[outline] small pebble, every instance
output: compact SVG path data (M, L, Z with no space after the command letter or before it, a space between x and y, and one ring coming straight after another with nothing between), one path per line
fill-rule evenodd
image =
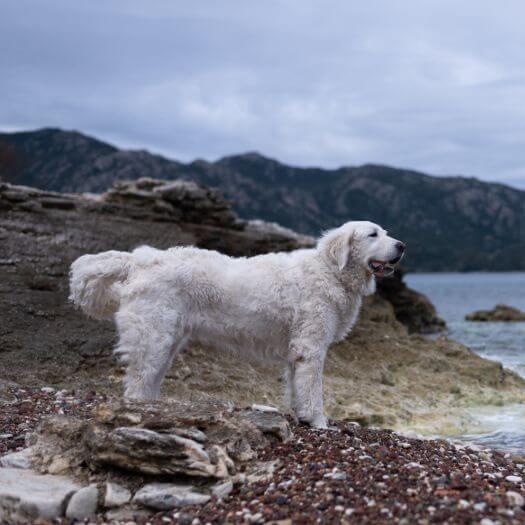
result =
M507 481L515 483L520 483L522 482L522 478L521 476L513 475L509 475L504 478L507 480Z
M506 497L509 504L514 507L523 507L525 504L525 498L520 494L514 491L507 491L506 493Z

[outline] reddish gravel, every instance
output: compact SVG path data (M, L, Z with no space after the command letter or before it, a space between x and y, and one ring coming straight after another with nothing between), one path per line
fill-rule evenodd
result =
M525 476L524 465L499 452L454 445L446 441L409 439L387 430L366 429L351 423L338 422L334 431L316 431L294 425L294 437L290 442L266 448L259 454L262 461L279 460L279 465L268 481L238 487L223 501L214 500L201 507L186 507L183 511L156 514L142 521L157 525L172 523L198 525L228 523L260 523L303 524L317 523L382 524L400 523L405 525L435 523L493 525L497 523L525 524L525 485L520 479ZM45 415L61 413L89 418L92 407L104 398L93 393L58 392L29 389L11 389L15 402L2 406L0 413L0 454L23 448L26 437ZM96 523L107 523L101 515Z
M51 388L37 389L23 388L7 388L8 393L15 399L12 403L0 405L0 456L10 451L14 451L25 448L26 435L33 431L44 417L55 414L65 414L89 419L93 406L106 398L103 396L97 395L93 392L83 393L78 393L74 391L58 390Z
M508 475L522 475L522 466L496 452L457 447L445 441L408 439L386 430L369 430L349 424L337 423L338 431L315 431L302 427L294 428L295 437L291 442L263 450L262 460L280 459L283 467L275 473L271 481L237 489L223 502L214 501L201 508L187 509L182 513L158 514L151 523L270 523L277 522L298 524L321 523L417 524L436 523L463 524L480 523L490 525L490 518L495 523L525 523L525 510L513 505L517 496L506 496L509 491L525 497L524 484L505 480Z

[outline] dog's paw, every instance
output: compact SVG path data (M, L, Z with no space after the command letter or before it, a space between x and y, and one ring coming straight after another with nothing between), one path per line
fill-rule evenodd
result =
M313 429L318 429L320 430L324 429L328 429L327 418L323 415L319 416L312 416L314 417L307 419L309 420L302 420L302 422L307 424Z

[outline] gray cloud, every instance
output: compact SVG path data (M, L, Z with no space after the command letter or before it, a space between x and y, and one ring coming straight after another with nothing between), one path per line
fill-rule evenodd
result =
M3 0L0 21L0 128L17 129L52 126L78 129L126 147L145 147L185 161L199 157L212 158L253 149L292 164L333 167L371 162L410 167L437 174L463 174L525 186L525 33L522 29L525 3L511 0L502 4L481 0L450 1L374 0L368 2L273 0L262 2L239 0L185 2L179 1L93 0L87 3L64 0Z

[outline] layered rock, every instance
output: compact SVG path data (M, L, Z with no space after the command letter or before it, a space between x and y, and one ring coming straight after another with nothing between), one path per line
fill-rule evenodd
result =
M466 315L465 318L467 321L488 322L508 322L525 321L525 313L517 308L502 304L498 304L492 310L479 310Z
M165 510L206 503L212 498L226 497L236 483L249 481L247 473L235 478L241 468L247 472L254 471L256 476L263 465L256 462L258 451L265 447L285 442L293 436L287 418L276 411L262 411L258 409L236 409L232 403L211 399L190 402L172 401L164 402L122 402L98 405L89 419L60 416L47 417L31 439L32 447L5 456L0 467L0 520L18 522L38 518L53 519L64 515L69 519L84 520L107 508L121 507L131 502L135 506L158 510ZM16 468L7 465L16 464L21 454L27 461ZM60 475L56 472L56 464L61 464Z
M243 229L245 225L232 210L231 205L218 190L202 186L190 181L178 180L168 182L156 179L142 178L135 181L120 181L115 183L114 187L102 196L102 200L143 210L145 215L151 213L191 223L216 225L222 227Z
M236 409L232 403L213 398L194 401L169 400L162 402L123 401L103 404L97 407L91 420L87 421L59 416L50 417L44 421L30 451L32 464L47 473L59 461L78 476L87 468L92 472L103 473L118 469L143 477L158 476L162 478L182 476L207 480L217 480L227 478L236 473L238 464L256 458L257 450L272 443L283 442L291 437L290 426L285 417L278 412L262 412L256 409Z

